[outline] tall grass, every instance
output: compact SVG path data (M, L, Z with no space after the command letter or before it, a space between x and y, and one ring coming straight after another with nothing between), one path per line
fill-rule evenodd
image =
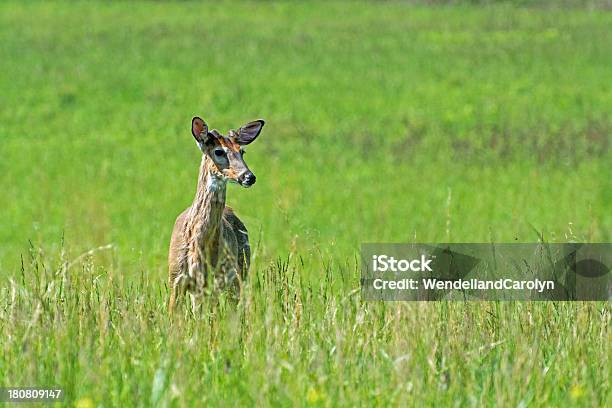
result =
M194 315L187 305L172 321L164 308L168 293L162 281L149 279L145 272L126 279L117 269L97 266L96 255L86 256L78 264L65 259L51 261L38 249L33 247L21 274L0 292L2 355L0 370L5 382L12 384L62 385L68 400L107 406L142 405L168 406L224 405L229 401L241 405L391 405L605 406L609 401L609 337L610 307L604 303L524 303L502 302L438 303L363 303L356 288L358 279L354 265L324 265L317 256L305 259L297 256L257 265L238 305L223 296L207 301ZM317 281L304 272L321 270L321 279Z

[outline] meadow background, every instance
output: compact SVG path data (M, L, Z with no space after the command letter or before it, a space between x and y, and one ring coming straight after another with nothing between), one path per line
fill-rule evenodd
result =
M393 405L610 406L610 304L606 303L365 303L359 297L358 249L361 242L610 242L612 227L612 186L610 180L612 17L604 2L517 2L347 2L209 2L86 2L1 2L0 18L0 386L57 385L66 388L66 403L81 406L185 406L234 402L243 405ZM174 322L166 317L167 246L175 217L192 202L200 156L190 133L190 118L197 113L222 132L259 117L267 120L263 133L245 156L258 181L249 191L230 185L227 198L248 227L255 254L249 282L240 304L211 303L193 317L187 308Z

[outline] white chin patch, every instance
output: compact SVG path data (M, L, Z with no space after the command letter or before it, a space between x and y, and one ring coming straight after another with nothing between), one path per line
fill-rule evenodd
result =
M206 188L209 191L214 192L218 191L225 186L226 182L227 181L223 178L212 176L213 177L208 177L207 181Z

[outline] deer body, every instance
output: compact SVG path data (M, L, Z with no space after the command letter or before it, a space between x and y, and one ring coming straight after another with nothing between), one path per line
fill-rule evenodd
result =
M192 120L192 132L203 154L199 174L196 193L193 203L177 217L172 234L169 251L169 285L171 289L169 308L173 310L179 296L186 292L192 294L192 299L203 294L208 282L213 282L215 288L239 287L246 276L250 262L250 249L246 227L234 213L232 209L226 206L226 186L228 181L234 181L245 187L251 186L255 181L255 177L244 162L242 146L253 141L263 126L263 121L252 122L242 127L237 133L230 130L230 137L224 137L214 130L209 132L205 123L199 117Z

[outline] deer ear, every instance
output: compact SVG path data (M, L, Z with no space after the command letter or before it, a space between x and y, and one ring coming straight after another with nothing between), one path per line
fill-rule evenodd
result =
M206 123L201 118L196 116L192 120L192 134L196 140L202 146L206 141L208 133L208 127Z
M236 137L236 142L240 145L247 145L254 141L260 133L265 123L263 120L257 120L248 123L240 128Z

